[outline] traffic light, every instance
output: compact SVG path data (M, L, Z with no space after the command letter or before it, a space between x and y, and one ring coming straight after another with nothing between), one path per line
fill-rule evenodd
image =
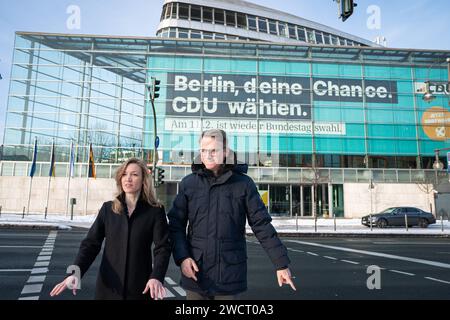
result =
M357 5L353 0L340 0L341 8L341 17L343 22L347 20L353 13L354 9Z
M157 173L157 177L158 185L160 185L164 183L164 174L165 170L161 168L158 168Z
M153 77L151 78L152 80L150 93L152 101L153 100L159 97L160 85L160 80L157 80L157 79Z

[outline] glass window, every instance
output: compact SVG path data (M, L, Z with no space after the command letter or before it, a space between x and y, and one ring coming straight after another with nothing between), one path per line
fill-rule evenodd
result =
M313 30L306 29L308 30L306 30L307 38L307 42L310 43L314 43L316 42L315 39L314 35Z
M177 17L177 11L178 5L177 3L173 3L172 11L171 16L171 18L176 19Z
M256 17L254 16L249 16L251 15L247 16L248 22L248 29L253 31L257 31L256 21Z
M224 10L220 9L214 9L214 23L217 24L224 24Z
M315 32L316 36L316 39L318 44L323 44L324 42L323 36L322 32L315 31L317 32Z
M283 37L287 37L288 36L287 33L287 29L286 24L282 22L278 22L279 35Z
M350 40L347 40L347 45L350 46L354 46L354 42Z
M297 39L295 28L295 26L290 24L288 25L289 33L289 38L293 39Z
M338 45L338 38L336 36L332 35L331 36L331 44L334 45Z
M237 13L237 25L239 28L243 28L246 29L247 27L247 23L245 22L247 22L245 14L241 13Z
M170 38L176 38L177 36L177 32L176 28L170 28L169 35Z
M223 34L216 33L215 35L215 39L224 40L225 40L225 35Z
M278 35L276 21L272 20L269 20L269 33L273 35Z
M331 44L330 39L330 34L324 33L323 32L324 44Z
M189 17L189 5L185 4L179 4L179 19L188 19Z
M258 24L259 32L267 33L267 19L265 18L258 17Z
M305 41L306 43L305 31L303 27L298 27L297 25L297 28L298 40L303 41Z
M212 8L207 7L203 7L203 22L212 23L213 19L212 12Z
M196 21L201 21L201 7L196 5L191 5L191 20Z
M170 16L171 15L172 3L169 3L166 8L165 17L165 19L168 19Z
M179 28L178 31L178 37L181 38L188 38L189 36L189 30L187 29L183 29Z
M195 39L200 39L202 38L201 33L200 31L192 30L191 29L191 33L190 38Z
M235 27L236 25L236 21L235 12L231 11L226 11L226 25L229 26Z
M209 32L203 32L203 39L213 39L213 34Z

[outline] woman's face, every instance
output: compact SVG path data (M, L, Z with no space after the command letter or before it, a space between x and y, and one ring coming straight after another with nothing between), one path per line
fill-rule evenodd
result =
M142 188L143 183L142 170L137 164L133 163L127 166L125 171L122 176L121 181L122 189L123 189L125 193L135 193L133 194L139 193Z

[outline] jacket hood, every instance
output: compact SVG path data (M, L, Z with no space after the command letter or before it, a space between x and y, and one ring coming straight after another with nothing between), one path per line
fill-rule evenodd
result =
M248 169L248 165L244 163L238 162L237 159L236 152L230 150L228 157L225 157L222 167L219 172L220 175L228 171L232 171L236 173L247 174ZM202 173L208 171L202 162L200 155L197 155L193 162L191 166L192 172L197 174Z

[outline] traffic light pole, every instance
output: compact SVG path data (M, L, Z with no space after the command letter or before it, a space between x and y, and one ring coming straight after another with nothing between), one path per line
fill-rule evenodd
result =
M152 96L150 100L151 102L152 109L153 115L154 137L153 142L153 148L152 167L153 183L156 188L157 182L156 184L157 178L156 168L157 160L157 148L156 144L157 134L157 128L156 113L154 103L154 99Z

